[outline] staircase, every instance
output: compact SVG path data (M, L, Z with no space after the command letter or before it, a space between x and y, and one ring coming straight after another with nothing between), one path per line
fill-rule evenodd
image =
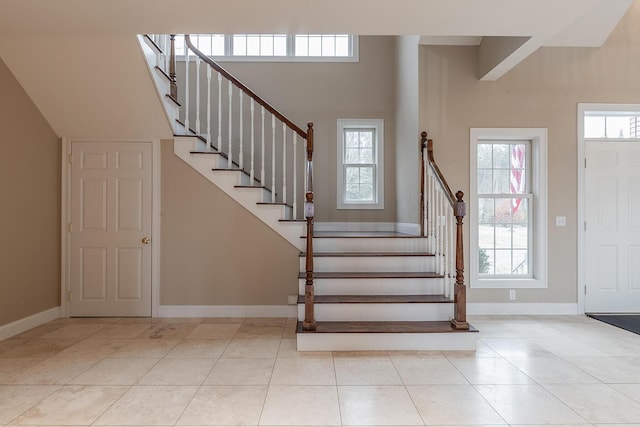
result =
M420 148L423 158L422 189L421 236L413 236L396 233L362 232L314 232L313 185L313 124L309 123L306 131L298 127L208 57L200 53L187 36L184 37L185 60L182 70L176 70L175 36L138 36L170 122L174 125L174 153L300 250L297 346L300 351L344 350L475 350L475 329L466 322L465 288L462 275L462 221L464 206L461 194L455 199L433 159L432 143L423 132Z

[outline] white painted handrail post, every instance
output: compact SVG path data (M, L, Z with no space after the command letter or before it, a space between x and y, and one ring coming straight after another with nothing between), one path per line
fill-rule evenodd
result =
M243 152L244 148L243 136L244 134L243 123L243 102L244 96L242 90L239 90L239 168L243 170L244 164L243 160L244 158Z
M189 85L189 64L190 60L189 49L186 41L186 37L184 37L185 66L185 117L184 119L185 133L189 135L189 94L190 90Z
M293 161L293 181L292 179L293 185L293 212L292 219L295 220L297 219L297 141L298 137L295 131L292 132L293 142L293 151L292 155Z
M200 130L200 98L201 100L200 91L200 66L201 60L199 56L196 56L196 89L195 93L196 101L196 113L195 126L196 134L199 135L201 134Z
M266 137L265 132L266 134L265 125L265 109L263 105L261 108L261 185L266 188L265 163L265 141Z
M222 152L223 147L222 146L222 76L220 72L217 73L218 89L218 119L217 123L218 129L217 143L217 147L216 147L219 152Z
M283 167L282 176L282 203L286 204L287 200L286 172L286 125L283 121L282 126L283 137L282 162L282 169Z
M212 68L207 65L207 110L206 114L207 122L207 137L206 135L207 143L207 149L210 150L212 145L211 130L211 86Z
M233 125L232 116L233 116L232 111L233 86L230 80L228 83L228 154L227 152L228 160L228 168L231 169L233 168L232 135L232 123Z
M254 185L255 173L255 103L253 97L250 103L251 125L251 154L250 177L250 185Z
M272 119L271 123L272 127L272 141L271 139L272 145L271 164L272 180L271 184L272 196L271 194L272 203L276 203L276 142L276 134L275 115L272 114Z

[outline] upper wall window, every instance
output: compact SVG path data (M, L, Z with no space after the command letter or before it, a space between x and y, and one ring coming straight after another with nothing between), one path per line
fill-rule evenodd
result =
M595 111L590 111L585 113L584 120L584 135L586 139L636 139L640 138L640 115L636 112L612 111L601 112Z
M472 255L471 263L472 287L546 287L546 223L546 129L471 129L471 168L472 176L470 200L471 240Z
M298 34L292 35L276 34L195 34L190 37L195 46L205 54L226 61L303 61L358 61L358 40L357 36L342 34ZM176 55L184 56L185 43L183 35L176 35Z
M337 157L339 163L337 167L337 209L384 209L384 146L383 142L384 130L383 120L338 120L338 148Z

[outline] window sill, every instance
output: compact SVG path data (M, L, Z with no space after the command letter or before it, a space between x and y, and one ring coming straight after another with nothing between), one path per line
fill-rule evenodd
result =
M342 203L337 205L337 210L384 210L384 204L370 204L346 203Z
M470 288L485 289L539 289L548 288L547 282L541 279L533 279L529 278L525 279L507 278L502 279L473 279Z

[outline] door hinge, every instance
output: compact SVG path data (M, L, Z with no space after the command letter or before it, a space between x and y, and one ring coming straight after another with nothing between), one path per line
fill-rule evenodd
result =
M587 288L585 285L584 292L585 296L587 293Z
M584 166L586 169L587 165L587 159L585 156L584 162Z
M68 232L70 233L74 232L73 231L72 223L68 223Z
M72 164L72 154L69 154L68 157L68 163L71 164Z
M584 230L586 233L587 229L587 224L585 220L584 225Z
M67 294L67 301L70 302L72 301L72 293L70 290Z

